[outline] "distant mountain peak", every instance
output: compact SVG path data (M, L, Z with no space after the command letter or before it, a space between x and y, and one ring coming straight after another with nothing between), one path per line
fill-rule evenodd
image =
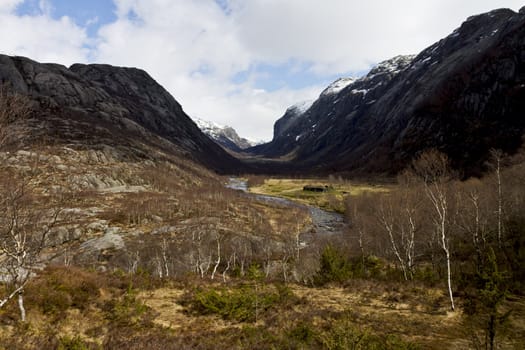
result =
M321 93L320 97L335 95L337 94L347 87L355 83L373 79L377 76L385 74L395 75L409 66L416 56L417 55L399 55L379 63L371 69L367 75L360 78L346 77L337 79L332 83ZM295 107L293 106L289 108Z
M220 145L230 150L237 152L242 151L242 150L262 143L260 140L259 142L240 137L233 127L226 125L222 125L218 123L194 117L192 118L203 133Z

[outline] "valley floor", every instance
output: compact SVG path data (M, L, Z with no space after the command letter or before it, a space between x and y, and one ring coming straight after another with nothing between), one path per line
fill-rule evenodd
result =
M496 343L498 349L522 349L525 342L525 301L519 289L522 253L520 211L507 224L507 241L501 244L508 260L498 256L502 268L517 277L512 280L491 269L489 249L480 270L483 274L475 275L470 230L470 220L479 219L467 204L451 224L459 225L454 232L454 287L457 309L450 312L442 250L433 237L432 207L424 203L422 185L365 185L341 180L265 179L250 176L247 180L253 195L224 187L227 180L183 159L127 161L111 149L89 150L64 146L48 147L35 151L1 152L0 200L2 213L2 227L7 227L14 207L31 219L18 236L42 238L43 248L32 253L34 259L20 266L35 271L23 291L28 321L21 322L16 297L0 308L0 349L398 349L481 349L486 343L487 316L498 316ZM308 208L317 206L341 219L345 215L348 223L333 235L317 229ZM454 195L486 192L486 203L495 203L490 195L496 191L477 180L472 183L451 184ZM401 261L393 253L392 242L417 258L417 264L410 266L413 280L404 281ZM499 293L498 288L504 290L492 309L469 310L470 302L494 302L486 296ZM413 218L419 223L416 238L410 243L403 234ZM3 283L1 298L16 290L14 283ZM17 240L9 232L2 236L3 242L17 247ZM286 198L286 202L260 200L261 194ZM54 221L46 221L54 205L60 208ZM469 279L481 277L488 283L474 286ZM401 228L389 237L385 227ZM305 190L305 186L322 187L322 192ZM486 217L494 216L493 207L487 205ZM33 262L42 257L52 257L39 264ZM52 228L39 237L41 227ZM20 188L26 191L22 197L15 196ZM507 179L521 179L509 173ZM512 197L519 204L522 197Z

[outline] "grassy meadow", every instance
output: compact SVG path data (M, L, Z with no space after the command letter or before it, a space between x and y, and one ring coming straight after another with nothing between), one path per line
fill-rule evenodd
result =
M270 178L257 181L249 181L249 190L251 193L267 195L285 198L305 204L315 206L330 211L344 213L345 209L345 200L350 197L360 196L364 193L382 193L390 191L392 187L391 185L369 184L344 180L322 179L297 179L275 178ZM303 190L305 186L323 187L327 186L326 191L322 192L307 191Z

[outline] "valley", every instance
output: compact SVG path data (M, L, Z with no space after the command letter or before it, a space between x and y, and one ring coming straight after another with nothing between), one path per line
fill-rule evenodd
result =
M453 32L416 55L400 55L380 62L358 78L339 78L324 89L316 100L294 104L275 123L271 142L254 144L231 128L190 118L176 99L144 70L103 64L74 64L68 67L18 56L0 55L0 349L508 349L523 349L525 342L525 70L525 10L499 9L469 17ZM207 69L201 66L195 79Z

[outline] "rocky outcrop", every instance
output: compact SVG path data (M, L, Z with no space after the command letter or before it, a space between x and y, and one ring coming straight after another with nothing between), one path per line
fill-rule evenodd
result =
M525 128L525 11L516 13L506 8L468 18L460 27L447 37L424 50L414 58L401 56L384 62L373 69L363 78L357 80L332 93L322 93L318 100L289 126L287 133L276 134L271 143L250 149L252 153L267 157L291 159L298 169L320 172L347 171L394 173L404 168L415 155L427 148L436 148L448 154L455 166L470 174L479 172L490 148L499 148L512 153L520 146Z
M206 137L184 112L179 103L161 86L144 71L136 68L126 68L95 64L91 65L76 64L68 68L55 64L42 64L23 57L11 57L0 54L0 82L9 83L15 91L28 95L34 101L37 111L36 115L39 122L35 129L35 136L39 131L43 137L50 138L57 142L94 146L107 145L119 147L123 156L136 157L153 157L156 150L186 157L221 172L240 167L240 163Z

